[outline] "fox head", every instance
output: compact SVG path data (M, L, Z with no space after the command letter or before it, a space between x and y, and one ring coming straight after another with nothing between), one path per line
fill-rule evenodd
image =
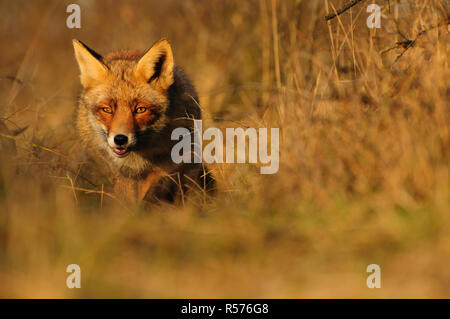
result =
M104 58L81 42L77 40L73 40L75 56L79 66L81 83L84 89L81 98L81 107L87 118L86 125L90 126L95 135L97 145L101 142L101 148L113 158L118 159L127 157L138 149L143 138L164 128L168 119L165 114L169 104L168 95L168 90L174 82L174 61L171 46L167 40L161 40L155 43L144 55L134 51L128 51L110 54Z

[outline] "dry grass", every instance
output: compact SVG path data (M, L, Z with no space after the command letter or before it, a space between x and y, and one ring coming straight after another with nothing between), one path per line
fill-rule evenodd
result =
M447 29L448 1L390 0L391 11L385 10L381 29L374 31L367 28L364 2L327 23L323 16L340 7L343 1L236 1L204 1L82 1L82 29L73 31L65 27L67 1L1 1L0 119L1 146L0 161L0 297L136 297L143 298L166 297L289 297L450 297L449 134L449 34ZM74 119L79 80L70 40L75 36L102 53L118 48L146 49L162 36L172 40L177 63L184 67L199 91L206 126L236 126L236 121L253 127L280 127L280 171L272 176L262 176L254 165L217 165L212 167L220 189L215 199L203 203L187 199L184 207L160 206L146 212L126 207L109 196L110 179L97 164L85 161L78 155ZM367 289L365 267L372 262L382 266L382 289ZM82 268L82 289L67 289L65 268L75 262ZM395 42L418 39L397 61L404 48ZM15 131L28 126L22 134ZM376 1L384 7L388 1Z

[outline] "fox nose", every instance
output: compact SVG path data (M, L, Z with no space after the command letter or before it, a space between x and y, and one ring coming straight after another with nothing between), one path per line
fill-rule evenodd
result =
M123 146L123 145L127 144L128 140L128 137L124 135L119 134L114 137L114 143L119 146Z

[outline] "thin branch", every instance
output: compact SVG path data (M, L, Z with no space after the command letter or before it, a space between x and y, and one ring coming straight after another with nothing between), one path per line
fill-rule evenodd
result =
M1 79L5 79L9 80L13 82L15 82L23 86L24 84L21 80L14 76L3 76L1 77L0 78Z
M51 149L44 146L42 146L30 141L22 139L22 142L31 146L35 148L39 148L43 150L57 155L66 158L68 158L68 156ZM0 136L17 141L19 141L18 136L14 136L6 134L0 133Z
M444 25L449 25L450 21L448 18L446 22L438 23L440 24L430 26L428 29L421 30L416 36L413 40L406 39L405 41L400 41L396 42L396 47L392 47L395 48L402 47L404 50L398 55L394 61L391 66L392 66L405 54L407 50L415 45L418 38L427 32L431 30L435 29ZM385 52L390 51L390 49L385 51Z
M125 204L112 194L107 192L104 192L103 190L103 186L101 191L94 190L83 188L64 185L61 185L62 188L64 188L68 189L82 192L86 194L99 194L103 197L104 196L106 196L116 201L121 207L127 209L125 210L130 211L129 207L125 205Z
M216 117L212 117L211 119L215 121L226 121L235 123L243 127L249 128L250 127L240 122L234 120L222 118ZM189 95L190 97L196 104L201 110L202 112L206 112L205 111L202 106L198 103L196 99L190 95ZM185 117L181 117L176 119L183 119L196 120L195 118Z
M348 2L335 12L333 13L331 13L325 16L325 20L328 21L339 15L343 13L363 0L353 0L349 2Z

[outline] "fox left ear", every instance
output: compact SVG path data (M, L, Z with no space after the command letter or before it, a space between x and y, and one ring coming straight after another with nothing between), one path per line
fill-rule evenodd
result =
M101 82L107 74L108 70L107 66L103 63L100 55L88 47L83 43L79 40L73 39L73 45L76 59L79 65L80 71L80 77L83 87L87 89L96 83Z
M173 84L174 80L173 74L174 62L173 54L170 43L167 40L163 39L154 44L144 55L137 64L134 72L137 77L148 83L154 81L161 89L165 91Z

